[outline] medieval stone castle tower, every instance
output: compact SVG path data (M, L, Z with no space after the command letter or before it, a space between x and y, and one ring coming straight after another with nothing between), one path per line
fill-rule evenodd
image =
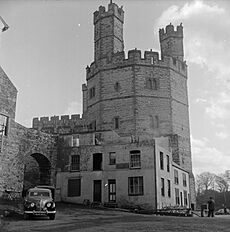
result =
M164 29L159 30L161 57L158 52L146 51L142 55L140 50L134 49L125 54L123 35L124 10L111 1L107 10L102 5L94 14L94 60L86 69L86 84L82 84L83 102L83 115L61 116L45 117L33 119L33 128L28 133L24 127L26 136L24 143L32 136L34 140L33 144L25 146L18 141L19 158L25 154L36 159L39 164L39 171L46 170L45 174L41 175L46 182L41 184L56 183L63 201L82 203L85 200L104 202L134 202L148 205L155 208L170 204L190 205L195 203L194 182L192 171L190 140L187 83L187 66L184 60L183 41L183 28L181 24L175 28L170 24ZM43 139L47 147L38 143ZM47 181L51 172L52 182ZM24 174L20 174L21 181ZM11 139L7 136L4 140Z
M192 172L192 168L190 140L189 117L187 83L187 66L184 59L183 42L183 27L181 23L176 29L171 23L164 29L159 29L159 35L161 51L161 59L158 52L151 51L145 51L142 57L141 51L136 49L128 51L127 59L124 50L123 30L124 14L123 9L111 2L106 10L104 6L100 6L98 11L94 12L94 61L86 69L86 84L82 84L83 100L83 114L81 119L79 115L73 115L70 120L68 116L56 117L51 117L50 122L47 117L33 120L33 127L54 133L59 133L100 132L99 138L103 137L103 132L112 131L122 138L129 137L132 141L137 143L142 140L149 140L153 138L165 137L169 137L169 148L172 153L173 161L181 167L189 172L191 196L194 201L194 178Z

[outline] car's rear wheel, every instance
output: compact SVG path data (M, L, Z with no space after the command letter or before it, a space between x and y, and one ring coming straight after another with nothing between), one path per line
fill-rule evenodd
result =
M54 220L55 218L55 214L50 214L49 216L50 220Z

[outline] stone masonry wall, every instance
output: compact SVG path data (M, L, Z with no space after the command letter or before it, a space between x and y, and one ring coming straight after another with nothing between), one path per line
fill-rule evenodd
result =
M3 137L3 144L2 151L0 157L0 192L7 190L21 192L23 188L24 174L24 166L26 162L26 158L34 153L38 153L46 157L50 161L51 165L51 169L52 183L55 184L55 173L57 154L55 146L55 139L53 136L45 134L36 130L28 129L21 125L17 123L12 119L10 121L10 126L8 136Z
M9 117L10 118L14 119L15 118L16 104L17 94L17 90L5 73L1 67L0 68L0 114L2 114Z

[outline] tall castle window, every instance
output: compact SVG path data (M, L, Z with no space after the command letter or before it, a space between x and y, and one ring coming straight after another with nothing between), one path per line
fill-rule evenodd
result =
M89 91L89 97L90 99L94 97L95 97L95 87L93 87L89 89L90 93Z
M158 88L158 80L155 78L147 78L146 81L146 88L152 90L157 90Z
M4 135L7 136L8 124L8 117L4 115L0 114L0 135Z
M115 117L114 120L114 127L115 129L119 129L120 125L120 121L119 117Z
M116 82L114 86L115 91L118 92L120 89L121 88L119 82Z

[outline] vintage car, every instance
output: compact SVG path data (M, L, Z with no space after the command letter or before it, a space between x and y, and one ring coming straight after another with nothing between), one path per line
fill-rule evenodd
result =
M52 197L52 193L50 189L44 188L36 188L36 187L28 190L25 198L24 205L24 215L25 219L29 219L33 217L34 216L47 216L52 220L56 219L55 218L56 211L55 208L55 204Z

